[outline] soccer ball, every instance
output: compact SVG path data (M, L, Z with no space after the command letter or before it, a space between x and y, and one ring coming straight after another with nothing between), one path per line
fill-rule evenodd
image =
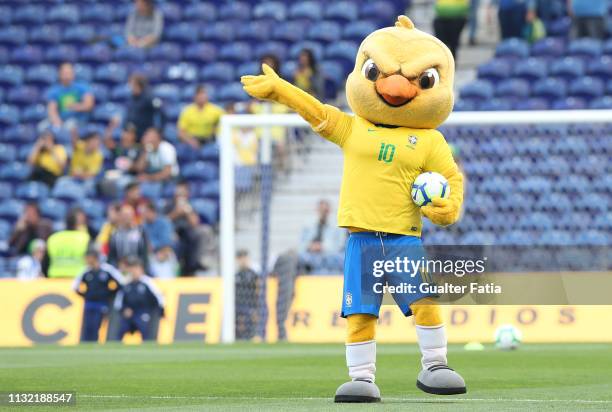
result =
M448 186L448 182L446 178L440 174L435 172L427 172L421 174L417 177L412 185L411 193L413 202L420 207L429 204L435 198L448 198L450 194L450 187Z
M495 333L495 344L498 349L505 350L512 350L517 349L521 342L522 334L515 326L508 324L507 325L503 325L498 328Z

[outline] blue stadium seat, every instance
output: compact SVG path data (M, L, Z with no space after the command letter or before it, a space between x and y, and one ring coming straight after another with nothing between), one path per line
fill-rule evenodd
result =
M43 59L43 54L39 46L26 45L13 49L13 50L10 56L10 61L13 63L19 64L24 66L28 65L32 65L40 63Z
M27 32L23 26L8 26L0 28L0 45L15 46L25 44L27 37Z
M559 57L565 55L565 43L563 39L551 37L547 37L534 43L531 48L531 55L539 57Z
M546 27L547 33L548 36L557 37L567 38L570 34L572 23L571 18L566 16L567 17L562 17L548 23Z
M227 44L223 45L219 50L218 57L223 61L237 63L251 60L253 51L251 47L248 43L244 42L234 42Z
M191 20L199 22L203 21L210 22L217 20L217 10L214 4L210 3L191 3L184 6L183 20Z
M577 241L576 243L579 245L596 246L610 246L609 235L605 232L594 230L587 230L578 234Z
M183 63L174 64L167 67L164 77L164 81L175 82L194 83L198 78L198 67L194 64L182 62Z
M41 25L43 26L34 27L29 31L28 44L37 44L46 45L57 44L61 42L61 31L59 26L53 25Z
M6 199L0 203L0 218L11 220L17 220L21 215L24 207L24 203L22 201L13 199Z
M345 25L343 31L343 38L347 40L351 40L355 41L360 42L369 34L377 29L377 25L371 21L363 20L351 22Z
M503 80L508 78L511 74L512 67L508 60L495 58L486 63L479 66L478 69L478 77L481 79L493 81L493 82Z
M261 59L264 55L273 55L277 57L280 61L284 61L288 54L287 48L284 43L276 41L269 41L261 44L255 47L254 55L257 59Z
M121 83L125 83L128 77L128 73L127 69L124 65L117 63L108 63L110 64L101 65L95 70L94 79L96 82L100 82L109 85L115 85Z
M68 25L78 23L79 19L79 11L77 6L65 4L61 4L56 6L51 7L51 9L46 12L46 21L52 23L60 23Z
M569 86L568 91L571 96L584 98L588 100L604 96L605 91L604 82L597 78L596 77L584 76L569 82Z
M217 50L215 46L209 43L198 43L189 45L185 48L184 59L191 62L204 63L215 62L217 57Z
M490 232L478 231L473 231L463 235L460 240L460 245L491 245L495 244L496 239L495 238L495 234Z
M56 82L57 76L57 68L51 65L35 65L26 70L25 79L27 83L36 85L41 86L48 86Z
M612 109L612 96L605 96L592 100L589 104L589 109L598 110L607 110Z
M162 191L162 184L159 182L142 182L140 185L141 193L143 197L151 199L157 199L161 197Z
M548 72L548 65L547 61L541 58L530 57L515 66L513 76L519 78L524 79L530 81L534 81L542 78L546 76Z
M77 80L85 82L90 82L93 78L93 71L91 67L88 65L78 63L74 65L75 76Z
M230 101L246 101L250 100L250 98L243 89L241 82L236 82L221 86L218 90L217 95L217 99L225 102Z
M370 20L374 19L380 22L384 22L387 26L397 18L398 11L394 5L389 1L373 1L371 2L367 2L361 3L359 14L362 19L366 19Z
M206 40L213 41L219 44L225 42L229 42L234 39L236 30L235 25L228 22L216 22L211 24L207 24L203 26L200 34L202 39Z
M599 57L602 53L602 43L599 39L585 38L579 38L571 41L567 48L567 55L588 58L592 58Z
M517 101L514 106L515 110L549 110L549 104L547 100L542 98L529 98L527 99L522 99Z
M158 61L178 61L182 59L182 54L180 46L174 43L170 43L164 42L150 49L148 55L149 60Z
M18 123L20 118L18 108L15 106L4 104L0 104L0 125L7 126L14 125ZM6 133L5 136L6 138Z
M12 65L2 65L0 68L0 85L5 87L10 86L16 86L22 84L24 79L24 73L22 69L18 66Z
M9 222L2 220L0 220L0 242L4 242L8 241L11 235L12 231L12 226ZM2 271L4 262L0 260L0 276L2 276Z
M477 109L477 105L475 101L468 99L461 98L455 102L453 109L455 111L473 111Z
M308 24L302 21L285 21L274 25L272 29L272 39L284 41L288 43L296 43L302 41L304 38L307 30Z
M259 19L269 19L277 21L284 21L287 15L287 11L286 4L280 1L266 1L264 2L259 2L254 6L253 13L253 17Z
M176 3L168 2L163 2L159 6L166 22L175 23L181 21L182 17L182 6Z
M235 75L238 78L245 75L251 75L259 73L261 69L261 64L257 61L250 61L252 62L247 62L242 64L237 67Z
M25 5L20 7L16 7L11 20L13 24L19 24L34 25L41 24L45 20L45 16L46 12L44 6L40 5L30 4L32 5Z
M587 108L587 104L585 100L581 98L572 96L570 97L562 98L554 101L552 104L551 109L556 110L583 110Z
M591 76L599 77L604 82L612 79L612 56L601 56L591 60L586 67L586 73Z
M488 111L506 111L511 110L514 102L510 99L500 98L495 98L483 101L479 105L479 110Z
M218 206L217 202L209 199L195 199L190 202L194 210L200 217L203 222L209 224L215 224L218 219Z
M122 117L124 111L124 107L113 103L108 102L102 104L96 105L93 112L93 116L94 120L106 123L110 121L112 118L117 116Z
M198 195L201 197L212 199L219 199L220 193L220 188L218 179L203 183L199 188Z
M38 104L33 104L26 107L22 110L21 120L25 122L32 122L37 123L46 118L47 116L47 109L45 105L40 103Z
M546 78L536 82L532 89L532 95L538 97L542 97L550 99L560 98L565 97L566 93L566 86L564 81L560 79L554 78Z
M9 25L12 21L12 10L10 7L6 6L0 6L0 23L4 25Z
M210 163L218 164L219 160L219 145L215 143L211 143L203 146L200 151L199 156L200 160L206 161Z
M338 1L336 2L332 2L325 7L324 13L324 17L327 19L336 21L342 23L344 23L352 21L356 21L358 18L358 6L355 2L347 1Z
M180 98L180 91L178 86L174 84L170 83L164 83L158 85L154 87L153 91L153 95L167 102L175 103L179 102Z
M7 115L12 115L18 119L10 126L5 129L3 135L3 141L8 142L19 144L24 144L29 142L33 142L37 137L37 133L36 129L33 125L17 124L19 119L18 111L12 113L11 113L10 109ZM3 112L2 105L0 105L0 124L2 124Z
M52 196L58 199L69 201L78 201L83 199L87 197L87 192L83 184L74 179L67 177L61 177L56 183L52 191Z
M96 101L100 102L109 100L108 99L108 97L109 91L107 86L103 84L97 83L93 83L95 84L91 84L91 91L94 96Z
M249 4L245 2L233 1L220 5L218 12L218 18L225 20L239 20L243 22L250 20L251 16L251 8Z
M341 36L341 28L339 24L335 22L329 21L321 21L313 24L308 31L307 34L308 39L321 42L328 43L336 42L340 40Z
M0 180L15 182L26 180L29 176L31 172L30 167L26 164L14 162L1 166L0 167Z
M113 53L113 60L116 61L128 63L139 63L144 61L146 57L146 51L145 49L128 46L127 45L116 49Z
M113 5L109 4L93 3L89 3L86 7L82 8L81 12L80 21L83 23L103 24L112 23L114 16Z
M496 47L495 55L496 57L505 58L509 57L512 58L523 59L528 57L530 52L529 46L527 42L523 40L515 38L510 38L499 43Z
M29 201L39 201L48 197L49 193L49 187L43 183L37 182L28 182L22 184L18 186L15 193L16 197L22 200Z
M291 46L289 53L289 57L296 60L300 53L304 49L310 49L313 53L318 61L323 60L324 51L323 47L320 43L311 41L302 41Z
M272 23L268 21L253 21L249 22L246 22L238 27L236 31L236 39L249 42L254 45L264 45L267 43L262 43L270 38L272 29Z
M73 62L77 61L78 55L77 50L73 45L56 44L46 49L45 56L45 62L50 63L58 64L64 62Z
M6 144L0 144L0 162L4 163L11 162L15 161L17 158L17 152L14 146Z
M476 80L469 83L461 88L460 93L461 98L465 98L473 100L482 100L489 99L493 97L494 91L493 87L490 82L483 80Z
M574 244L573 236L569 232L565 231L555 230L547 231L541 234L540 238L538 240L538 244L542 246L566 246Z
M326 97L331 98L335 98L335 95L338 89L342 88L346 78L346 74L342 63L332 60L327 60L320 63L321 71L326 79L326 83L328 80L331 84L328 89L327 84L326 87Z
M166 40L175 42L180 43L192 43L198 41L198 31L194 29L193 23L185 22L173 25L164 29L163 35Z
M98 64L102 64L110 62L112 59L112 52L108 45L102 43L98 43L92 45L83 47L79 54L79 61Z
M0 199L8 199L13 197L13 189L11 184L7 182L0 182Z
M78 24L80 25L69 26L64 30L63 37L63 41L67 43L81 45L89 43L97 36L96 32L93 26L82 24Z
M203 66L199 77L201 81L206 82L216 81L223 82L229 82L234 81L236 77L234 71L234 66L229 63L214 63Z
M549 75L563 78L567 80L573 80L580 76L584 74L585 70L585 66L584 62L580 59L575 57L570 57L568 56L558 60L554 60L550 66Z
M290 6L289 12L289 17L293 19L307 19L313 21L318 21L322 19L322 6L320 2L316 1L299 1Z
M181 171L182 177L188 180L193 181L205 181L216 180L218 177L218 170L217 166L208 162L200 161L189 163L184 166Z
M608 212L606 213L597 215L594 219L593 224L594 227L598 230L608 232L612 231L612 212Z
M9 53L6 46L0 46L0 63L4 64L8 62L9 58Z

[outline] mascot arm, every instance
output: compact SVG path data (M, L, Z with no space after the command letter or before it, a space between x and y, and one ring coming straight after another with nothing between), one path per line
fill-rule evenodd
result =
M432 205L425 206L421 208L422 213L435 224L445 226L455 223L459 218L463 201L464 183L463 176L453 158L450 149L443 136L438 133L440 139L434 146L425 166L425 170L438 172L447 178L450 189L450 196L446 199L439 198L432 201Z
M327 139L341 146L349 132L352 118L335 107L323 104L311 95L281 78L267 65L263 63L262 68L263 74L256 76L242 76L241 80L244 90L250 95L255 98L273 101L287 106L296 112L310 124L314 131L320 134Z

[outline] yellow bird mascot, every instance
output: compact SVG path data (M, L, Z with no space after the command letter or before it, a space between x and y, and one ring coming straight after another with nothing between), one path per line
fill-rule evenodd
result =
M445 121L453 108L454 60L448 48L436 38L415 28L409 18L400 15L394 27L380 29L367 36L359 47L354 69L347 79L346 92L348 103L355 115L345 114L335 107L323 104L312 96L282 79L269 67L264 65L262 75L241 77L245 91L253 97L278 102L292 108L311 125L313 130L342 149L344 156L343 177L338 214L339 225L350 230L345 257L342 314L347 320L346 358L350 380L337 388L335 402L380 402L380 391L375 384L376 358L375 330L382 299L381 290L375 291L377 282L389 286L412 284L416 293L394 293L393 298L406 316L414 315L417 335L422 356L422 369L417 378L417 387L428 393L446 395L466 393L464 379L447 365L447 340L440 309L429 293L419 293L419 285L425 282L425 277L396 268L383 274L373 272L372 267L378 258L393 262L404 258L421 259L424 255L421 239L421 213L438 225L450 225L458 220L463 199L463 177L442 134L434 129ZM419 208L411 200L411 184L417 176L426 171L438 172L447 178L451 190L448 199L435 198L431 204Z

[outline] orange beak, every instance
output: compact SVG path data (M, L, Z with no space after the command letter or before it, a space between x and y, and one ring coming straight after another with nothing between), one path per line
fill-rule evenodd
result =
M375 88L380 97L389 105L395 107L401 106L411 101L418 93L418 88L414 85L405 77L399 74L395 74L390 76L381 78L375 82Z

